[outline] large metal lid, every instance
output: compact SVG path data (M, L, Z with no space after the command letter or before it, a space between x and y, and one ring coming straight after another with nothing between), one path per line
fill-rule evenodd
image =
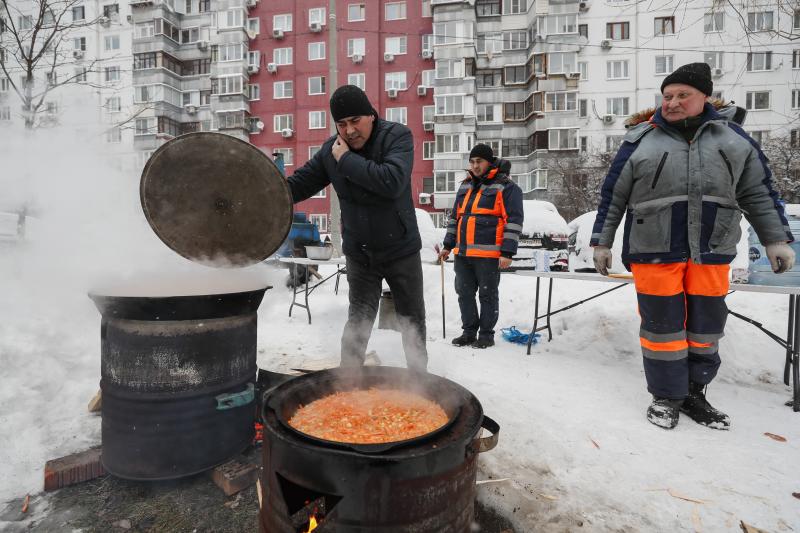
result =
M228 135L209 132L200 132L180 136L166 143L153 153L143 171L140 184L141 205L149 224L160 239L175 252L193 261L214 266L246 266L264 260L276 251L286 238L291 227L293 203L287 182L275 165L263 152L249 143Z

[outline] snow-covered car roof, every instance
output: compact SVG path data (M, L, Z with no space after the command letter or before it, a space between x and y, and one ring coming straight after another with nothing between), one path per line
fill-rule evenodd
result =
M555 206L551 202L536 200L523 200L524 217L522 235L534 235L538 234L549 235L559 235L567 236L569 232L567 224L565 220L558 212Z

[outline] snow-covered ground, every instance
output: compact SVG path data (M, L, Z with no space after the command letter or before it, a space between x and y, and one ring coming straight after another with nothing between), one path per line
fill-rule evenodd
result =
M713 431L684 418L673 432L647 424L644 413L649 400L642 373L633 287L628 287L554 317L554 340L535 345L532 356L525 355L525 347L499 340L496 347L486 350L452 347L447 340L460 332L451 265L446 268L446 338L441 337L441 275L437 265L424 265L431 372L459 382L477 395L486 412L501 424L499 446L481 457L481 477L510 478L506 482L482 485L478 493L512 519L520 531L567 531L579 526L585 531L739 531L739 520L770 531L790 531L800 525L800 501L791 494L800 491L800 415L783 405L790 395L782 380L783 354L779 346L747 324L732 318L722 343L723 367L709 391L710 401L730 414L734 423L730 432ZM42 467L46 460L99 443L99 419L87 413L86 404L96 390L99 377L99 315L82 292L41 301L44 312L36 315L29 306L21 305L17 317L6 316L0 327L0 366L3 377L0 392L0 502L42 489ZM332 283L319 289L311 296L313 323L309 325L303 312L287 317L291 294L283 285L284 271L263 269L264 280L273 283L259 311L258 366L277 371L335 366L347 302L347 284L334 296ZM503 275L500 327L530 328L533 278ZM785 329L786 297L736 293L728 298L731 308L763 321L769 329L781 333ZM375 329L369 346L385 365L404 365L399 333ZM609 286L578 281L556 281L555 301L558 306ZM3 306L15 305L20 292L4 287L1 294L15 296ZM763 433L781 434L788 442L777 442ZM12 266L6 255L3 268Z

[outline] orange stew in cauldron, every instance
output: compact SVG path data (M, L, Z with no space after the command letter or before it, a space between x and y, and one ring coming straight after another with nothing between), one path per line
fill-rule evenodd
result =
M332 441L359 444L372 444L394 442L415 438L429 433L448 423L448 416L440 405L418 394L404 390L371 388L367 390L356 390L331 394L299 408L289 420L289 425L301 432L316 438Z

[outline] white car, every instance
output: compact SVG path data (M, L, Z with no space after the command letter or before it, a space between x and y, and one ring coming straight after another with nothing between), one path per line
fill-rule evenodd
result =
M543 265L537 265L537 260L547 259L549 270L567 270L567 249L569 230L566 222L552 203L546 201L532 200L523 200L524 217L523 226L519 241L517 254L514 259L512 269L533 269L544 270ZM540 253L545 250L549 253Z
M569 270L576 272L595 272L593 257L593 250L590 246L592 231L597 211L590 211L579 216L569 223ZM623 273L627 271L621 261L623 234L625 220L624 215L616 233L612 253L613 257L612 266L609 272L616 273Z

